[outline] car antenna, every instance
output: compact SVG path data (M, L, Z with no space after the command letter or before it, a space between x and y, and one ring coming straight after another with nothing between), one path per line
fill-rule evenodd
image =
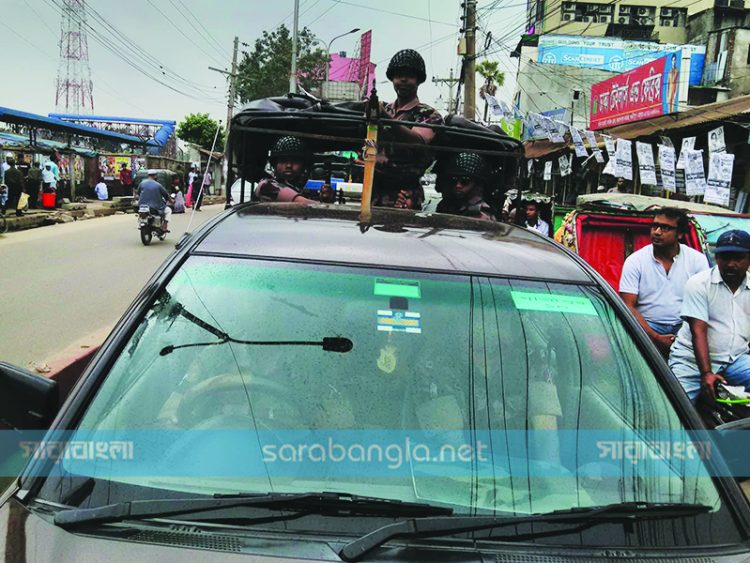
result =
M377 157L377 144L379 117L379 101L377 97L376 82L374 79L369 97L366 103L365 114L367 129L365 144L363 148L364 160L365 161L360 214L360 229L363 233L368 230L372 222L371 207L372 191L376 159Z

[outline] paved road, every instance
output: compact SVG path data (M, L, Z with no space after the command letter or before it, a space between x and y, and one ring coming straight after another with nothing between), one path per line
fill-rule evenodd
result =
M98 343L105 337L151 275L171 252L188 225L190 214L174 215L170 227L171 232L163 243L155 239L149 247L141 245L133 214L127 214L39 228L0 236L0 359L26 368L33 362L42 363L77 354L86 346ZM224 210L223 203L204 207L194 218L191 230Z

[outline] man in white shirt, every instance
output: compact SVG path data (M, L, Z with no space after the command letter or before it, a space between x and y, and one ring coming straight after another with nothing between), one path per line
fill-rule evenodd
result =
M0 183L4 183L5 173L10 167L9 161L12 160L12 156L6 156L6 157L5 161L0 164Z
M525 203L526 222L525 226L530 229L537 231L545 236L549 236L550 228L548 223L540 218L539 215L537 203L533 201L530 201Z
M724 232L718 239L715 251L717 265L692 277L686 285L681 315L685 322L679 332L669 358L669 366L693 402L702 391L709 399L714 399L714 385L719 382L742 386L750 390L750 355L747 350L750 339L750 279L747 272L750 267L750 234L740 229Z
M96 195L99 200L108 200L108 189L106 183L101 178L100 181L96 184L95 189Z
M710 267L705 255L680 243L680 239L689 230L688 216L681 210L674 208L661 208L656 214L651 225L651 243L630 255L625 261L620 278L619 291L621 297L662 354L668 358L670 348L682 323L680 316L685 285L692 276Z

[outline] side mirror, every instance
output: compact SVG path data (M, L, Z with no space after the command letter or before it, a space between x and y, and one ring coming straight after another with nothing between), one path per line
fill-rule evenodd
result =
M52 380L4 362L0 362L0 427L4 427L19 430L47 430L59 409L59 396L57 383Z

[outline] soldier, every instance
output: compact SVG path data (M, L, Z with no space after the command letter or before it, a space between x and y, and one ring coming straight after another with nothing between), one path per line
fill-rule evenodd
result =
M451 214L473 217L485 220L495 220L490 207L483 199L484 188L488 178L489 166L484 158L474 153L464 152L451 157L445 165L441 167L438 182L438 189L442 192L443 198L437 206L437 212Z
M277 202L314 203L316 202L301 195L309 175L312 153L301 139L293 136L286 136L277 140L271 148L269 161L273 169L273 175L260 181L255 190L255 194L262 202Z
M419 181L432 159L429 153L423 149L413 150L402 147L387 147L378 156L373 199L374 205L415 209L420 209L424 198L424 193ZM397 95L396 101L383 106L383 117L419 123L442 124L442 116L433 108L420 102L417 96L418 86L426 80L426 73L424 60L416 50L406 49L396 53L391 60L386 71L386 77L392 82ZM422 145L430 144L436 133L431 128L405 125L389 125L384 130L383 139L404 143L412 143Z

